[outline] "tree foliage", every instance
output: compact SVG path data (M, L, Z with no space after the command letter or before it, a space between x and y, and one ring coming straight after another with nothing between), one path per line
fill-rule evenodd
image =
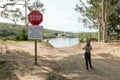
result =
M100 14L101 15L100 11L101 13L101 2L100 1L102 0L89 0L86 2L83 1L85 0L80 0L80 1L77 5L76 3L76 7L75 10L81 14L82 14L82 17L84 18L79 18L79 23L81 21L86 27L93 28L97 28L96 23L97 25L97 19L100 17L101 18Z
M46 10L43 8L43 4L41 3L37 0L31 2L31 0L5 0L7 1L2 1L0 5L0 10L1 8L0 15L1 17L6 18L13 21L15 24L19 21L25 21L26 15L23 15L26 13L23 13L23 9L24 8L25 8L26 6L27 10L31 11L32 10L37 10L42 11ZM21 6L22 8L21 8L17 6Z
M120 27L120 0L88 0L85 2L84 2L85 0L78 0L80 1L77 5L76 3L76 7L75 10L81 14L82 14L82 18L79 18L79 22L82 21L80 22L84 23L86 27L97 28L97 29L99 28L98 23L101 26L101 30L102 28L104 32L107 33L108 30L108 34L110 32L117 31L118 34L119 32L119 30L118 30ZM105 19L106 20L105 23L106 24L104 27L103 23ZM107 40L107 38L109 36L105 36ZM102 34L105 35L106 35L106 34ZM105 28L105 32L104 30Z

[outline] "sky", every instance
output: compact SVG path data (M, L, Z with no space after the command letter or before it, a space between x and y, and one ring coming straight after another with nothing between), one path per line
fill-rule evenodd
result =
M78 0L39 0L40 2L44 4L45 12L43 14L43 22L39 25L43 25L43 27L47 29L58 30L62 31L75 32L93 32L97 30L92 29L90 30L78 22L78 18L80 14L75 11L75 6L78 2ZM6 20L1 20L1 19L0 17L0 21L4 21Z
M43 23L44 27L51 29L60 30L62 30L72 32L93 32L97 30L90 30L78 22L78 18L80 14L75 11L75 6L78 2L78 0L40 0L44 5L44 7L46 10L44 14L44 18L42 19L44 19L42 25Z

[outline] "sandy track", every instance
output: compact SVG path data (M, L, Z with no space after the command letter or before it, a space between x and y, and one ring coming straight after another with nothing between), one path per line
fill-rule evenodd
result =
M17 43L7 43L9 48L9 53L2 55L0 55L0 61L7 61L2 65L6 66L5 70L7 71L3 72L3 73L5 77L1 76L3 77L0 76L0 80L120 80L120 59L119 54L120 50L118 46L109 44L93 42L92 44L93 48L92 55L92 62L94 69L95 70L89 70L89 71L85 69L85 63L83 54L84 52L81 48L85 45L83 44L79 45L70 47L62 48L58 48L48 47L39 43L38 44L38 66L34 65L34 43L32 42L19 42ZM10 70L7 66L12 66L13 69L11 71L11 67ZM9 72L10 76L6 74L8 74ZM0 71L1 73L1 69Z

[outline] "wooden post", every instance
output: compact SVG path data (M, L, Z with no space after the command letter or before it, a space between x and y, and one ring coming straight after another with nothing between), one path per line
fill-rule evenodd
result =
M37 40L35 40L35 65L37 65Z

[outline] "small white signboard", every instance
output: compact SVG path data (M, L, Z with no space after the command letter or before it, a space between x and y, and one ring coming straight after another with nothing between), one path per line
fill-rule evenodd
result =
M28 39L39 40L41 40L43 37L43 26L39 26L38 24L38 26L30 25L28 27Z
M111 32L110 35L116 35L118 33L114 32Z

